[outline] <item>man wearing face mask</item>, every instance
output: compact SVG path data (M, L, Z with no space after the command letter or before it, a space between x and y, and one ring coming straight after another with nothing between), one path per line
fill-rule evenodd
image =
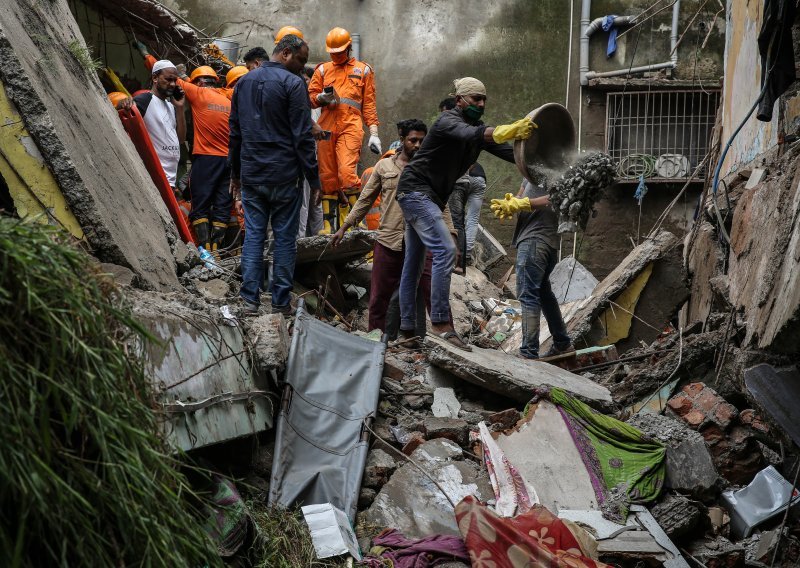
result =
M433 254L431 302L431 317L432 329L435 334L456 346L465 349L470 348L455 331L451 322L449 300L450 280L456 257L456 246L444 221L443 212L456 181L476 162L481 151L485 150L509 162L514 162L512 147L506 141L529 138L535 125L530 119L524 118L508 125L489 127L480 121L487 100L486 90L482 82L471 77L454 80L455 108L443 112L431 128L414 160L403 170L398 183L397 198L406 221L405 256L400 288L401 335L408 338L413 336L416 323L415 310L416 289L423 266L426 248Z
M378 155L382 154L381 142L378 136L378 118L376 107L374 72L369 65L351 57L351 36L347 30L338 27L331 30L326 37L326 47L332 61L318 65L309 84L309 94L312 108L322 108L319 126L324 130L332 132L329 140L319 140L318 148L319 170L323 196L324 233L329 234L335 231L339 224L339 215L345 214L356 201L360 188L360 181L355 168L359 162L363 136L363 123L367 124L370 134L369 149ZM337 216L337 200L343 207Z

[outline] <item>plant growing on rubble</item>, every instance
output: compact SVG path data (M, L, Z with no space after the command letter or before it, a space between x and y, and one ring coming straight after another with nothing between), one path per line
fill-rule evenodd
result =
M0 217L0 420L3 426L0 444L0 555L6 566L203 566L219 562L216 552L194 515L196 505L175 457L170 454L160 434L149 383L139 359L126 347L132 338L146 339L143 329L129 316L113 284L99 276L83 252L67 243L56 229Z
M81 67L83 69L88 73L95 72L103 67L103 63L98 59L94 59L89 48L82 45L78 38L68 43L67 48Z

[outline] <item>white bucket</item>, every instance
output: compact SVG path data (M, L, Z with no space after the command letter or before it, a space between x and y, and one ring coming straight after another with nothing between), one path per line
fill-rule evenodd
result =
M239 56L240 44L237 42L229 39L221 38L217 38L213 42L231 62L235 64L237 61Z

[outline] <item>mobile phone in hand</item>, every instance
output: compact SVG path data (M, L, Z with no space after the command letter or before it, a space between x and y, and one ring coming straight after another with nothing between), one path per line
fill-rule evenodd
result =
M332 132L327 130L323 130L321 136L320 140L330 140L331 138Z
M324 87L324 93L328 94L332 94L334 91L334 90L333 86L328 86Z
M184 91L180 86L176 86L174 90L172 98L175 100L179 101L183 99L185 95Z

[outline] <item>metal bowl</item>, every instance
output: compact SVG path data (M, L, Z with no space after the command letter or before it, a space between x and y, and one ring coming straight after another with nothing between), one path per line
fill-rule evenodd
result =
M557 103L547 103L530 112L527 117L532 119L538 126L528 140L516 140L513 147L515 162L519 170L525 178L531 181L528 171L528 165L538 165L550 169L562 169L566 167L570 159L575 154L576 134L575 129L571 115L565 107Z

